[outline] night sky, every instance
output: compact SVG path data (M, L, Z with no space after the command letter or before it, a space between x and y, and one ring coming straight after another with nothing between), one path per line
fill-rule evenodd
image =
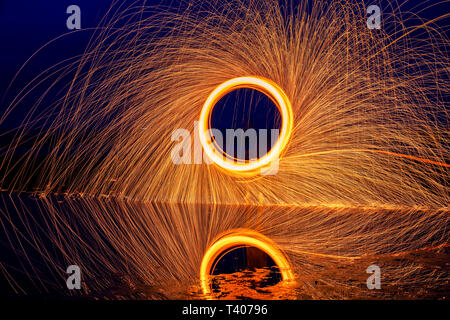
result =
M1 45L0 58L0 108L3 110L20 90L34 77L47 68L64 59L83 53L83 52L93 32L88 29L97 27L114 1L110 0L44 0L40 1L26 0L1 0L0 5L0 41ZM427 20L448 13L448 7L445 3L435 6L438 1L428 1L425 5L422 0L408 2L404 8L405 12L417 6L422 9L433 5L420 13L418 9L412 10ZM36 92L17 109L8 120L0 125L0 133L18 126L21 120L40 93ZM67 29L66 21L69 16L66 12L67 7L71 5L78 5L81 9L81 30L74 33ZM180 0L169 0L133 1L126 0L118 2L125 8L134 4L139 5L146 4L150 5L159 4L167 5L175 10L179 5ZM16 73L24 62L44 44L62 35L62 37L38 53L23 70L10 89L6 92L8 86ZM366 4L378 4L382 8L382 12L390 10L386 1L376 1L366 0ZM448 19L438 23L445 27ZM282 4L285 0L279 0ZM410 23L415 23L411 19Z

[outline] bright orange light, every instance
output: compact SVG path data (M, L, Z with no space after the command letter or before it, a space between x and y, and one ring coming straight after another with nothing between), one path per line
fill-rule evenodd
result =
M199 124L199 137L204 150L208 157L217 165L229 171L242 174L256 174L258 169L268 166L273 161L277 159L289 140L293 125L293 114L291 104L283 90L270 80L261 77L249 76L231 79L221 84L212 91L203 106L200 117ZM274 101L281 114L282 124L278 140L270 150L263 157L245 162L236 162L235 159L231 159L224 156L221 150L217 150L213 144L213 139L209 133L211 126L211 112L215 105L223 96L232 91L241 88L249 88L257 90L265 94Z
M235 229L219 236L215 242L209 247L204 255L201 265L200 272L200 280L203 293L206 297L211 298L211 292L209 282L209 276L215 265L213 265L217 257L227 250L233 247L246 246L256 247L269 255L278 267L282 276L282 281L288 284L295 284L295 279L288 261L286 257L273 241L257 232L246 229Z

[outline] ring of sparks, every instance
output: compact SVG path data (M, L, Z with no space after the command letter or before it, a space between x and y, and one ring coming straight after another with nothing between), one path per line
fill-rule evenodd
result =
M295 279L288 261L286 257L273 241L257 232L246 229L235 229L237 230L230 231L218 237L218 239L209 247L204 255L201 265L200 272L200 280L203 293L205 296L210 297L211 291L209 281L209 275L213 272L218 261L226 253L237 248L249 246L257 248L264 252L272 259L279 269L282 277L282 281L288 284L292 284L295 283Z
M293 125L293 114L291 104L287 96L281 88L272 81L261 77L249 76L231 79L219 85L211 92L203 106L200 117L199 124L199 137L204 151L210 160L222 168L229 171L243 174L248 173L252 173L261 168L268 166L272 161L277 160L280 154L287 144L290 137ZM257 159L246 161L224 156L224 152L215 146L212 134L210 134L211 124L211 113L216 103L224 96L228 93L239 88L248 88L260 91L269 97L276 105L281 115L282 122L279 137L277 141L270 150L263 156Z

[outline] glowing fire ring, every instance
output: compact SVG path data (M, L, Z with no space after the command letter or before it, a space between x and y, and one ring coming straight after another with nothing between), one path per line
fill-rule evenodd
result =
M282 281L288 284L292 284L296 282L287 259L283 253L272 240L254 231L245 229L235 229L219 236L215 242L208 248L203 258L200 269L200 280L203 294L209 298L211 293L209 281L209 275L214 269L217 258L227 252L231 248L247 246L255 247L261 250L271 257L279 269L282 277Z
M291 104L283 90L270 80L261 77L247 76L231 79L219 85L211 92L203 106L200 117L199 124L199 136L203 149L208 157L217 165L229 171L240 173L250 173L254 172L258 169L267 166L278 157L288 142L290 137L293 125L293 116ZM237 162L233 159L225 157L222 151L217 149L214 145L213 139L209 133L211 126L211 114L215 105L223 96L232 91L240 88L249 88L257 90L267 95L276 105L281 115L282 123L279 138L269 152L259 159L241 162Z

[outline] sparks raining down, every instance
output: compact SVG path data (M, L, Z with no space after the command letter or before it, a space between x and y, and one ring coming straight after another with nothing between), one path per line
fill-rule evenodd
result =
M231 230L240 229L244 234L256 232L276 243L281 256L286 256L301 293L294 297L327 298L364 297L368 292L320 269L335 270L337 265L353 268L361 262L363 273L371 261L386 261L397 255L404 257L414 251L440 250L448 245L448 174L449 162L447 105L449 60L445 49L450 44L443 31L434 24L448 15L407 27L408 14L393 6L390 13L383 13L383 28L374 31L366 27L367 15L363 1L301 1L297 6L264 0L236 1L196 1L175 13L160 7L133 8L112 17L97 31L84 54L69 63L55 65L30 82L1 114L0 123L5 122L21 101L39 85L52 85L70 74L71 81L52 107L38 114L40 100L33 106L0 158L1 188L11 192L32 192L40 197L41 218L49 228L46 235L63 256L64 264L78 257L89 279L104 273L126 273L132 283L161 284L168 280L196 285L204 255L214 246L214 240ZM200 120L201 130L208 130L208 98L223 84L241 78L263 79L282 92L277 104L285 118L285 135L279 141L279 169L275 175L252 175L218 164L204 137L200 136L205 153L214 163L174 164L170 156L176 142L170 140L172 132L179 128L187 129L195 137L194 122ZM449 275L445 271L422 273L418 263L406 260L394 267L386 267L385 283L394 287L413 277L420 283L432 286ZM18 198L10 199L23 225L31 224ZM14 226L11 210L1 210L1 222L6 231ZM59 269L50 251L38 249L56 275ZM11 243L22 242L27 236L17 233L10 238ZM30 235L32 245L39 248L40 236ZM313 285L315 277L321 277L321 285ZM54 198L65 199L64 209ZM384 293L378 297L395 296L395 292ZM137 22L129 17L144 16Z

